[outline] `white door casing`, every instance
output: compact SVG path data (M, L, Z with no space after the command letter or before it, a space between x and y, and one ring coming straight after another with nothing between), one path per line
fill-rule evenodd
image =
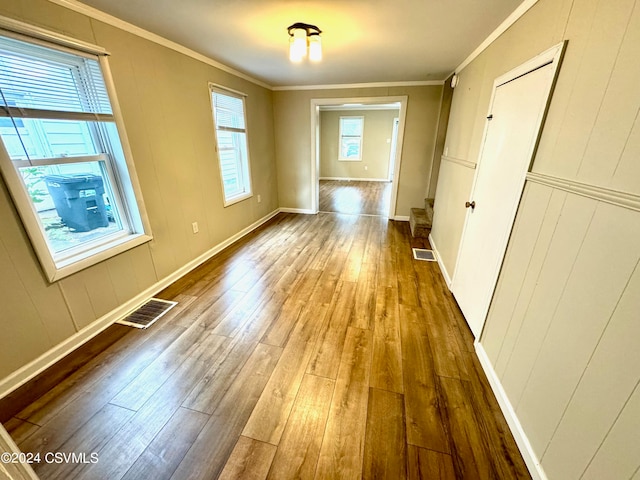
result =
M529 170L539 137L565 44L561 43L495 80L484 135L484 139L469 201L451 289L476 339L480 337L489 309L524 186L526 174Z
M397 142L399 122L399 118L397 117L393 120L391 141L390 150L390 155L388 171L388 181L394 181L395 164L396 158Z

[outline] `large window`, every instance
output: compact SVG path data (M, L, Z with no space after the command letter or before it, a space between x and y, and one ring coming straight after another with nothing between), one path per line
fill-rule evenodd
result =
M221 89L212 85L210 86L212 101L214 122L216 131L217 149L224 200L224 205L227 206L250 197L251 193L251 183L245 115L245 100L244 95Z
M364 117L360 116L341 116L339 119L339 161L360 161L362 158L362 141Z
M113 94L105 81L107 65L105 57L46 44L40 41L33 43L27 38L8 34L0 37L0 165L21 217L45 271L51 282L148 240L135 192L135 176L124 152L121 128L114 112Z

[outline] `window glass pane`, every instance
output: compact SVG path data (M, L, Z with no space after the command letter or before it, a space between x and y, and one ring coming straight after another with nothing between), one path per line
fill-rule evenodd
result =
M94 122L87 122L71 120L16 118L2 118L0 122L0 134L11 159L16 160L94 155L100 153L95 144L96 127Z
M246 160L246 134L237 132L218 131L218 141L221 173L226 197L230 197L241 194L245 192L243 168L243 164Z
M352 159L356 160L360 158L360 137L342 137L340 145L340 158L345 159Z
M241 198L245 195L250 193L250 184L248 160L247 135L245 129L244 106L244 98L227 95L212 90L212 98L214 113L214 119L218 149L218 157L225 201L229 202L236 198Z
M85 243L94 241L123 230L121 218L113 198L112 188L104 162L82 162L34 167L23 167L19 170L32 203L51 249L56 254Z

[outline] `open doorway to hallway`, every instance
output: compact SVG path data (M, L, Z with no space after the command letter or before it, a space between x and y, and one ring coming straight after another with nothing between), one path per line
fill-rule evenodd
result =
M397 183L401 160L402 140L407 98L403 96L393 97L383 97L316 99L312 100L312 193L314 200L314 211L319 211L363 215L372 215L394 218L398 187Z
M320 150L319 211L353 214L389 216L392 180L393 182L397 139L397 128L400 104L396 102L387 104L333 105L321 106L319 114L319 144Z

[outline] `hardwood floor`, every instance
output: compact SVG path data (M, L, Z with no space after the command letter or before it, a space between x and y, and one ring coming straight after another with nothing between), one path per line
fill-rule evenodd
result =
M381 217L322 213L315 215L282 214L167 288L157 296L181 302L146 332L117 325L108 329L106 347L4 424L24 452L51 452L98 453L98 463L43 463L32 465L42 479L135 480L241 478L254 479L327 478L526 479L530 477L473 351L473 339L435 263L413 261L410 246L428 247L424 239L411 239L406 222L391 222Z
M320 180L319 201L319 211L326 212L349 214L371 215L388 216L392 184L389 182Z

